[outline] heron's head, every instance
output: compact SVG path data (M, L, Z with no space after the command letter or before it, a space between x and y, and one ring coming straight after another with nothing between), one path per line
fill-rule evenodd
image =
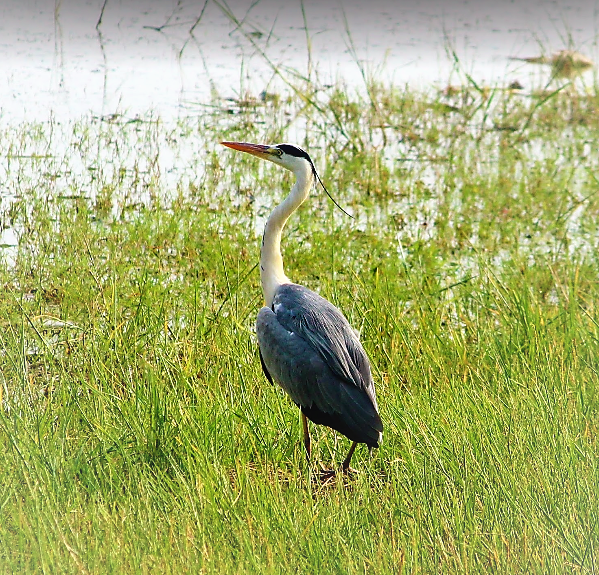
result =
M312 160L306 151L294 145L285 143L274 145L267 145L239 142L220 142L225 146L235 150L242 151L260 158L266 160L270 161L287 169L295 173L308 169L315 175L315 169Z
M273 145L267 145L239 142L221 142L221 144L232 149L248 153L257 157L270 161L291 171L299 178L305 178L308 182L311 175L314 179L314 181L318 181L326 193L336 206L348 216L354 218L344 210L335 200L328 191L320 178L310 157L307 152L297 146L292 144L284 143Z

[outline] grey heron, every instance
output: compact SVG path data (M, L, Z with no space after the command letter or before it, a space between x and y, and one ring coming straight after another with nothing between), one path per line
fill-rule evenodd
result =
M378 409L374 384L368 358L355 331L341 312L323 297L305 287L294 283L285 275L280 247L282 231L289 217L307 199L311 187L319 177L310 156L301 148L290 144L266 145L237 142L221 142L224 146L247 153L272 162L295 173L296 182L284 201L274 208L267 221L262 239L260 258L260 275L265 304L257 314L256 329L262 368L267 379L278 384L301 410L305 449L309 461L310 457L310 437L307 420L330 427L348 437L353 443L342 465L343 472L349 471L352 456L358 443L365 443L370 449L379 446L383 428Z

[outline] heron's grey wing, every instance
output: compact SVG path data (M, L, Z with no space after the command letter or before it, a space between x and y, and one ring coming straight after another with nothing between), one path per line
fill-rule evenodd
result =
M261 366L264 374L268 381L272 384L273 382L272 376L270 374L265 364L262 353L260 347L259 348L258 347L261 364Z
M259 312L256 327L261 356L267 371L273 378L312 421L330 426L355 441L366 443L370 446L378 446L382 424L376 408L368 395L361 389L339 377L330 367L317 350L299 334L285 328L271 309L264 307Z
M328 301L308 288L294 284L285 284L278 289L273 300L273 310L279 322L288 330L295 332L319 353L333 372L345 381L366 392L377 410L376 395L368 358L354 330L340 311Z

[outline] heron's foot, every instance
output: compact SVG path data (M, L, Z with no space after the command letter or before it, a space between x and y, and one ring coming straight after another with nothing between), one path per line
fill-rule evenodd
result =
M320 471L320 479L323 484L330 483L328 482L332 482L336 479L338 471L339 470L333 469L322 468Z
M359 473L357 470L350 467L342 467L338 468L321 468L320 473L320 479L323 484L326 484L330 482L334 482L338 479L350 479L354 477Z

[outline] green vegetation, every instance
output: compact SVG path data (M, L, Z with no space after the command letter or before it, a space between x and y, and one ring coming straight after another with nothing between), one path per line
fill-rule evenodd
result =
M151 116L133 121L120 116L69 123L4 127L0 136L4 189L1 222L20 236L19 245L0 247L0 390L0 573L596 573L599 569L599 414L598 341L599 96L578 95L567 89L537 98L471 86L444 93L418 93L370 83L366 97L302 84L293 95L217 105L171 125ZM354 455L355 478L322 484L317 461L308 466L303 455L298 411L261 373L252 324L262 300L257 269L260 231L266 216L293 182L290 173L218 146L223 139L273 143L292 140L309 150L334 198L356 216L349 220L319 190L289 223L283 242L287 274L337 303L360 333L372 361L385 430L384 445L370 458L362 446ZM327 429L314 428L314 455L325 465L340 463L350 443Z

